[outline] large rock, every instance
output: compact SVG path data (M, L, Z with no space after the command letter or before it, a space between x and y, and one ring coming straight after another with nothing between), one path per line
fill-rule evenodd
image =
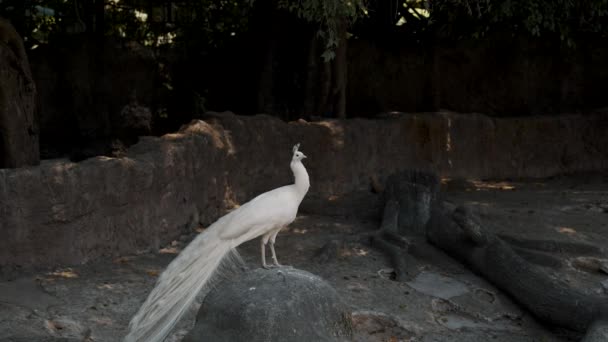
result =
M274 341L297 342L349 341L353 338L350 313L341 301L337 293L330 285L320 278L307 272L291 268L283 268L270 270L258 269L247 272L218 286L206 296L198 314L196 325L184 341L189 342L209 341L220 342L235 342L239 341L256 342L270 342Z
M39 163L38 131L35 113L36 89L31 73L30 68L21 37L17 33L13 27L5 20L0 18L0 69L0 168L11 168L35 165Z

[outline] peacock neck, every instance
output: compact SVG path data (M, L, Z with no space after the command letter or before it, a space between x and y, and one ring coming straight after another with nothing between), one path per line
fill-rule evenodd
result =
M298 192L302 199L305 195L310 187L309 178L308 174L304 166L301 161L292 161L290 165L294 175L295 179L295 186Z

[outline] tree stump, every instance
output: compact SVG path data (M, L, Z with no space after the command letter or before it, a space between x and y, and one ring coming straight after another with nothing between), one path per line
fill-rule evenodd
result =
M434 174L418 171L403 171L388 178L384 196L386 201L381 228L371 236L371 244L386 253L390 258L394 268L395 280L404 281L408 275L408 252L412 241L424 239L426 226L431 216L431 209L438 199L439 180Z
M430 218L431 214L431 210L438 198L439 190L439 180L437 176L431 173L420 171L410 171L401 172L393 175L388 178L384 196L386 201L396 201L398 205L397 233L401 235L412 235L425 236L426 225Z

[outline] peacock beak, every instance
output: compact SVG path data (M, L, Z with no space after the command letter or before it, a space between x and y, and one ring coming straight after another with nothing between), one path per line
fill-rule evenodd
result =
M307 156L303 154L302 155L302 159L308 158L307 157Z

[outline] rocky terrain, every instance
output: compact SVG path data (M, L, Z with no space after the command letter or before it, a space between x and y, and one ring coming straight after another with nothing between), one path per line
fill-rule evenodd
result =
M329 282L352 309L356 341L574 341L581 337L560 328L541 325L528 313L493 286L433 247L429 247L424 257L412 257L408 263L408 273L403 282L394 281L387 256L369 245L367 237L379 224L380 195L365 192L339 198L311 198L303 203L300 218L277 238L277 253L281 262L317 275ZM133 253L80 266L17 275L11 280L0 283L0 341L118 341L125 331L129 320L154 284L156 277L193 235L185 234L155 253ZM605 175L596 174L527 181L444 181L445 200L455 203L467 203L479 209L483 223L501 235L529 239L540 238L582 242L602 246L608 241L608 188ZM604 292L608 297L608 275L581 269L562 273L571 281L589 285L591 291ZM239 249L250 268L258 267L259 243L251 240ZM192 327L196 311L194 307L171 336L170 341L180 341ZM564 253L554 256L570 264L577 255ZM205 227L193 227L193 233Z

